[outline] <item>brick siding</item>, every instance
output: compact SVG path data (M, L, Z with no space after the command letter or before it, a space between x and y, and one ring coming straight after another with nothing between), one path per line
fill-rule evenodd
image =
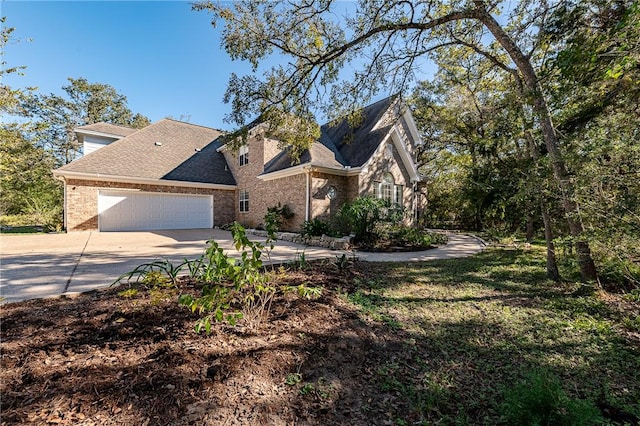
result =
M234 219L233 210L235 203L235 191L204 188L194 188L174 186L135 184L115 182L67 179L66 184L67 210L65 211L67 231L98 230L98 194L100 190L125 189L146 192L204 195L212 195L214 199L214 215L215 225L232 222Z

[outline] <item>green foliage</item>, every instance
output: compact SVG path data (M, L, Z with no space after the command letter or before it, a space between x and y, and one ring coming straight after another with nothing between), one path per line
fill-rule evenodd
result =
M167 259L162 259L140 265L133 270L125 273L119 276L112 285L118 284L125 281L129 282L140 283L153 286L168 281L175 286L177 282L179 275L189 262L187 261L175 265Z
M304 284L301 284L297 286L290 286L283 288L284 293L295 293L300 297L309 300L318 299L322 294L322 287L310 287Z
M434 245L446 243L447 239L444 234L429 232L412 226L396 225L390 225L392 226L382 227L378 234L378 239L390 241L393 245L401 247L410 247L426 249L431 247Z
M387 200L365 196L357 197L352 203L345 203L341 208L339 214L347 220L354 235L354 240L357 242L369 241L376 238L376 229L378 225L384 222L396 222L401 219L402 213L396 209L392 208L391 203Z
M315 218L310 221L305 221L302 228L301 233L304 236L308 237L315 236L330 235L331 231L329 223L326 222L317 218Z
M139 114L135 114L128 108L126 96L119 93L110 85L99 83L91 83L84 78L69 78L69 85L63 86L64 96L52 94L48 95L33 94L26 98L22 105L24 109L37 125L34 129L33 139L38 141L39 146L47 150L56 160L58 165L66 164L78 157L81 153L81 145L73 132L74 128L99 122L103 122L139 128L150 124L149 119Z
M279 202L278 205L267 208L267 213L264 218L265 230L271 234L276 232L288 221L294 217L294 214L289 206L286 203L283 207Z
M285 384L292 386L296 385L302 381L302 375L299 373L289 373L285 379Z
M0 214L20 216L22 225L43 225L51 229L59 229L62 224L62 183L52 177L51 171L55 166L55 160L47 151L42 148L34 146L25 136L25 128L17 125L3 125L0 129L0 191L2 195L0 202Z
M340 272L346 272L350 264L350 262L345 252L340 256L336 256L336 260L334 263Z
M181 294L177 302L202 317L195 324L196 332L210 333L213 323L224 322L234 326L241 320L248 329L256 329L268 318L273 300L278 292L288 293L292 292L304 298L311 299L319 297L321 293L320 288L308 287L303 284L293 287L277 288L272 284L274 271L267 273L263 270L262 253L269 250L260 243L251 241L247 238L245 230L239 223L230 226L234 245L239 254L239 259L229 256L215 240L209 240L202 256L194 260L186 260L176 266L167 261L158 261L140 266L133 271L122 275L118 281L135 277L144 282L151 281L159 285L165 279L174 284L179 272L188 270L190 279L203 284L199 295ZM267 245L272 241L267 239Z
M532 371L523 380L512 388L505 391L504 395L503 414L507 424L516 425L563 425L572 426L598 424L602 422L601 414L592 401L568 398L563 389L560 382L556 377L545 371Z

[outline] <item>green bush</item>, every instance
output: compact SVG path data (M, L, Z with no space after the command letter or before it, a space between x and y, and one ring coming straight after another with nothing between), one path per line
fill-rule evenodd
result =
M573 426L597 424L602 422L601 413L591 400L570 399L565 393L558 378L545 371L532 371L519 383L505 391L502 412L507 424L520 426L527 425L541 425Z
M395 245L402 246L419 247L428 248L432 246L446 242L446 237L441 234L432 233L415 227L399 225L394 225L385 229L381 237L385 238L393 241Z
M356 198L353 202L344 204L339 213L348 223L353 234L356 242L370 241L376 238L376 230L379 225L384 222L396 222L402 219L402 210L393 207L389 201L368 196L365 196Z
M310 221L305 221L302 228L302 235L309 237L313 236L332 235L331 230L329 224L319 219L316 218Z
M286 203L283 207L279 202L278 205L267 208L267 213L264 218L264 224L265 230L269 231L269 226L275 231L279 230L284 225L291 219L294 217L294 214L290 207Z

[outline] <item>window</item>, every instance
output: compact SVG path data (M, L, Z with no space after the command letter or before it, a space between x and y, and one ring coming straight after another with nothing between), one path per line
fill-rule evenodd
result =
M383 178L382 182L374 181L373 186L373 196L376 198L380 198L389 201L394 204L402 205L403 199L403 189L404 189L402 185L396 185L393 176L388 172Z
M403 202L403 186L401 185L395 185L394 203L398 205L402 206Z
M394 178L390 173L386 173L380 185L379 198L393 202L394 201L393 197L394 193L393 191L394 185Z
M242 166L248 164L248 145L244 145L239 148L239 165Z
M249 195L247 190L240 190L239 195L239 211L242 212L248 212L249 210Z

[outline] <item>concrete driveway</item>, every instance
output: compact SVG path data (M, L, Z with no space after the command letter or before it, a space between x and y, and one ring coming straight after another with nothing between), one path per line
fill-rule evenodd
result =
M232 240L229 232L216 229L175 230L144 232L78 232L65 234L5 235L0 236L0 290L1 304L30 299L58 296L64 294L74 294L109 286L119 275L132 270L144 263L163 258L176 262L196 258L202 254L208 239L213 238L232 255L238 253L232 246ZM418 261L469 256L483 249L483 245L478 240L463 235L449 234L449 243L439 248L422 252L396 253L355 253L358 259L366 261ZM343 252L279 241L271 254L272 262L279 263L293 261L303 251L306 259L333 258ZM249 236L252 240L261 241L261 237Z

